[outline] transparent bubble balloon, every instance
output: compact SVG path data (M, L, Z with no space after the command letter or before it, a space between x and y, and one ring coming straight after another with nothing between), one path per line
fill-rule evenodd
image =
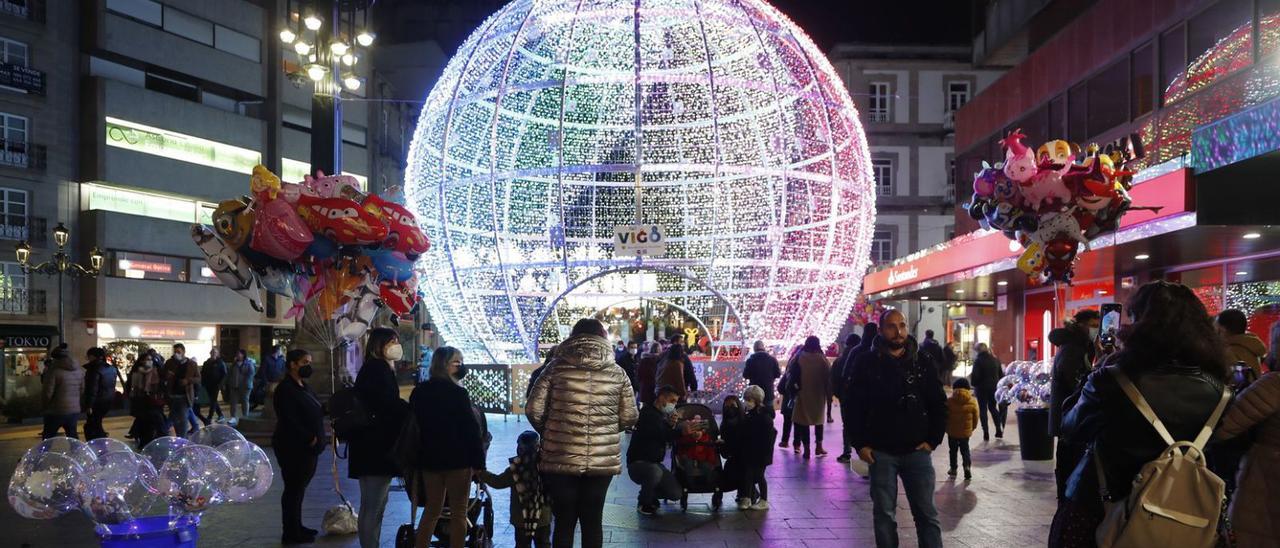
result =
M119 440L104 437L88 441L86 445L95 452L95 453L100 464L104 456L113 453L125 453L134 454L133 450L125 443Z
M24 461L42 454L60 454L69 458L83 469L93 467L97 461L97 453L88 445L80 440L63 436L57 436L45 440L28 450L23 459Z
M154 439L142 449L141 454L148 459L157 470L161 470L169 459L181 449L192 443L183 438L172 436L165 436Z
M18 514L31 519L51 519L76 508L79 504L77 489L82 473L80 465L68 455L50 452L32 454L33 449L20 462L11 479L8 490L8 501Z
M1003 385L998 387L994 394L996 401L1000 403L1009 403L1009 387Z
M239 503L246 502L264 495L270 487L273 480L273 470L267 454L257 445L247 441L231 441L219 446L217 450L227 459L231 467L231 474L225 495L229 501Z
M80 509L92 520L109 533L126 532L134 520L151 514L154 508L159 507L160 499L157 489L157 472L148 459L130 452L112 452L101 457L98 467L91 473L83 476L79 491Z
M246 438L238 431L234 428L225 424L216 423L203 427L189 437L189 441L196 444L217 448L226 443L233 441L245 441Z
M226 489L231 476L231 466L227 459L212 447L192 444L181 448L171 457L159 471L158 488L161 494L167 498L173 511L179 514L190 514L202 512L211 506L220 504L226 500Z

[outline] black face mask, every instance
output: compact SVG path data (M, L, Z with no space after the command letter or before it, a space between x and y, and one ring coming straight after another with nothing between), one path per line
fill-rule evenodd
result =
M301 366L298 370L299 377L304 379L308 378L313 374L314 370L311 364Z
M460 364L455 375L455 378L460 381L468 374L468 370L465 364Z

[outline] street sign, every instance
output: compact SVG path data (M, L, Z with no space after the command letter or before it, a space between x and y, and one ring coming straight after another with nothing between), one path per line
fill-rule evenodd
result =
M614 245L615 257L647 255L648 256L660 257L665 254L666 242L666 232L660 225L652 224L641 224L637 225L622 225L615 228L613 241Z

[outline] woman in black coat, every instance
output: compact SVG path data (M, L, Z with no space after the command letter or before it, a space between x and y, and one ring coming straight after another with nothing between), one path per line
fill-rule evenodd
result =
M1133 322L1122 329L1118 336L1125 348L1110 357L1105 365L1088 375L1077 402L1065 413L1059 434L1071 445L1091 448L1073 468L1051 526L1048 545L1052 547L1095 546L1094 534L1104 512L1093 451L1101 457L1109 500L1123 500L1131 491L1133 479L1142 465L1156 458L1168 445L1124 393L1118 379L1122 374L1135 386L1176 441L1193 441L1223 399L1227 370L1224 345L1201 301L1185 286L1156 280L1140 288L1126 307Z
M392 451L408 408L407 403L400 398L394 370L395 362L403 358L403 349L394 330L387 328L371 329L366 346L365 359L356 379L355 388L359 400L369 414L371 426L362 434L354 437L349 441L349 477L359 480L360 496L358 535L362 548L379 548L383 514L392 478L402 474L394 462Z
M420 470L425 509L418 527L417 545L426 547L430 541L447 497L450 508L466 508L468 500L470 480L475 472L486 468L481 429L473 414L473 406L466 389L458 383L467 372L460 351L451 347L440 347L432 356L428 380L416 386L410 398L410 404L419 428L421 450L416 468ZM464 546L467 522L466 512L454 511L448 524L450 545L456 548Z
M274 391L273 403L277 421L272 437L272 445L280 466L284 489L281 497L283 534L282 539L283 544L313 543L318 531L302 526L301 515L305 491L315 473L318 455L326 448L326 438L323 421L324 411L316 395L305 381L313 372L311 355L305 350L295 349L288 353L286 359L287 367L286 376Z

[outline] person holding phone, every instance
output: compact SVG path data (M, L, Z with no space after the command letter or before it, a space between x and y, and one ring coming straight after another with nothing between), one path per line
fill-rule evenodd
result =
M1058 347L1053 364L1053 374L1050 386L1049 435L1058 437L1066 400L1075 393L1086 376L1092 371L1097 352L1097 342L1101 324L1101 315L1097 309L1082 309L1063 327L1050 332L1048 341ZM1067 479L1074 469L1083 448L1069 448L1059 439L1057 450L1055 475L1057 482L1057 492L1059 500L1063 499Z

